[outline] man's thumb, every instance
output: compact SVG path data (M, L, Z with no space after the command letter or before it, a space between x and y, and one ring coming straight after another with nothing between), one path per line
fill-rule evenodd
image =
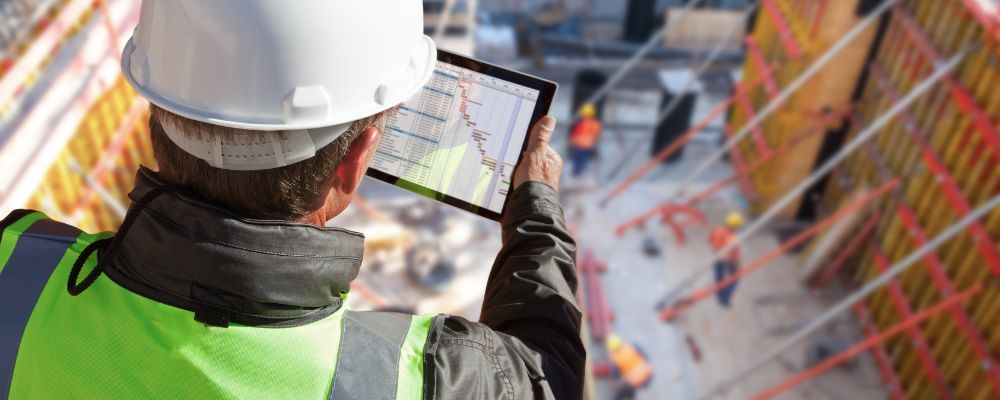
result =
M529 143L529 147L535 148L547 145L550 141L556 125L556 120L550 116L545 116L534 126Z

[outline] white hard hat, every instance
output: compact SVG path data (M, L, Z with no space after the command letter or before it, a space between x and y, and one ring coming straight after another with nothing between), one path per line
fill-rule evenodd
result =
M265 134L239 144L192 140L165 126L168 136L181 148L219 168L249 170L274 168L306 159L344 133L354 121L379 113L408 99L430 80L436 61L436 46L423 32L423 6L421 0L375 0L351 1L305 0L143 0L139 25L123 51L121 64L126 79L146 99L164 109L187 118L221 126L260 131L286 131L287 135Z

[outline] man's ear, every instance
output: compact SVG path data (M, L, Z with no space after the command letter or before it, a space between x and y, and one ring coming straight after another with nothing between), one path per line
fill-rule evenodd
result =
M369 127L356 138L350 147L347 153L341 160L335 171L335 185L334 189L348 195L353 194L359 187L374 155L379 141L380 133L378 129L374 127Z

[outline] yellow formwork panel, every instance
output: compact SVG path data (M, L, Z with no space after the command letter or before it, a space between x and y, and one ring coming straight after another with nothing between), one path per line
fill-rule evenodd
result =
M836 169L822 203L831 210L851 192L847 186L872 185L881 182L885 173L904 179L897 196L910 208L920 231L927 239L945 230L961 217L944 185L944 178L929 167L931 162L940 162L968 205L973 207L1000 193L1000 156L994 147L996 138L985 140L1000 127L1000 43L985 31L960 0L905 0L892 15L873 60L867 61L884 72L888 84L900 95L907 93L935 68L922 39L942 58L974 44L978 44L946 83L938 85L907 108L912 120L900 118L885 126L871 142L871 148L860 150ZM1000 286L981 250L981 244L970 232L963 232L933 253L948 281L957 291L985 282L987 288L962 307L995 361L1000 353ZM929 318L920 328L952 394L959 399L992 399L1000 396L966 332L957 325L955 314L948 312ZM908 399L936 398L937 394L918 357L917 350L904 335L885 344ZM874 246L895 263L915 250L919 242L897 212L897 203L890 199L877 207L882 218ZM916 311L942 300L942 293L931 275L927 258L897 278L911 307ZM863 82L855 115L862 125L875 119L893 105L873 77ZM901 320L887 291L881 290L866 300L874 323L882 329ZM851 257L858 280L867 281L879 274L873 263L874 251L870 247ZM981 222L996 250L1000 241L1000 210L995 210ZM964 90L975 107L982 111L995 130L988 132L967 105L959 103ZM915 36L905 25L905 18L912 18L921 33ZM925 135L928 151L915 140L913 131ZM853 126L851 136L864 127ZM872 157L879 157L883 165L877 165Z
M114 230L122 220L121 210L130 203L126 195L132 186L135 172L141 164L154 165L148 134L148 109L124 79L120 78L93 104L74 135L50 168L29 204L55 218L61 218L87 231ZM142 113L136 118L135 112Z

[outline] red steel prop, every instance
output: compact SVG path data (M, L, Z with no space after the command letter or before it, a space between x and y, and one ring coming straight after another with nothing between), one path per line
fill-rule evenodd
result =
M838 255L829 265L818 278L815 279L811 285L811 289L819 289L825 287L847 262L850 257L857 253L863 244L867 242L881 222L881 213L875 212L863 226Z
M697 209L691 206L681 205L664 204L655 208L647 213L623 224L616 228L616 236L623 236L627 231L633 228L644 225L646 221L655 217L659 216L663 222L669 226L675 235L680 245L684 245L686 241L685 228L693 224L697 224L706 227L708 223L704 215ZM682 222L678 222L677 218L681 216L686 217Z
M877 335L868 338L855 346L840 353L782 383L753 396L754 400L770 399L812 378L821 374L843 362L863 352L880 344L906 330L916 326L931 317L948 309L958 305L982 290L980 283L960 293L919 312L908 319L885 330Z
M889 395L892 400L907 400L898 376L894 370L893 364L882 342L869 349L872 353L883 380L886 384L888 389ZM862 303L856 303L852 309L861 323L866 339L870 339L879 333L873 322L870 314Z
M607 304L604 288L598 275L606 270L606 265L594 257L593 252L588 250L579 265L585 293L583 297L585 301L585 310L591 330L592 337L602 342L610 332L610 328L614 316Z
M949 388L940 367L937 363L927 340L922 331L918 327L914 326L906 329L906 333L917 353L917 357L929 379L933 382L939 398L944 399L955 399ZM894 280L889 283L888 287L891 301L901 319L909 319L913 317L913 311L911 304L898 280ZM875 256L875 265L879 273L885 273L892 266L886 256L876 249Z
M896 180L892 180L852 202L832 215L815 224L761 257L753 261L746 266L740 268L738 272L715 284L697 290L690 295L684 298L679 303L661 311L660 318L664 321L670 321L697 302L713 295L723 288L762 268L779 256L800 245L813 236L838 221L859 211L884 195L897 188L900 182Z

